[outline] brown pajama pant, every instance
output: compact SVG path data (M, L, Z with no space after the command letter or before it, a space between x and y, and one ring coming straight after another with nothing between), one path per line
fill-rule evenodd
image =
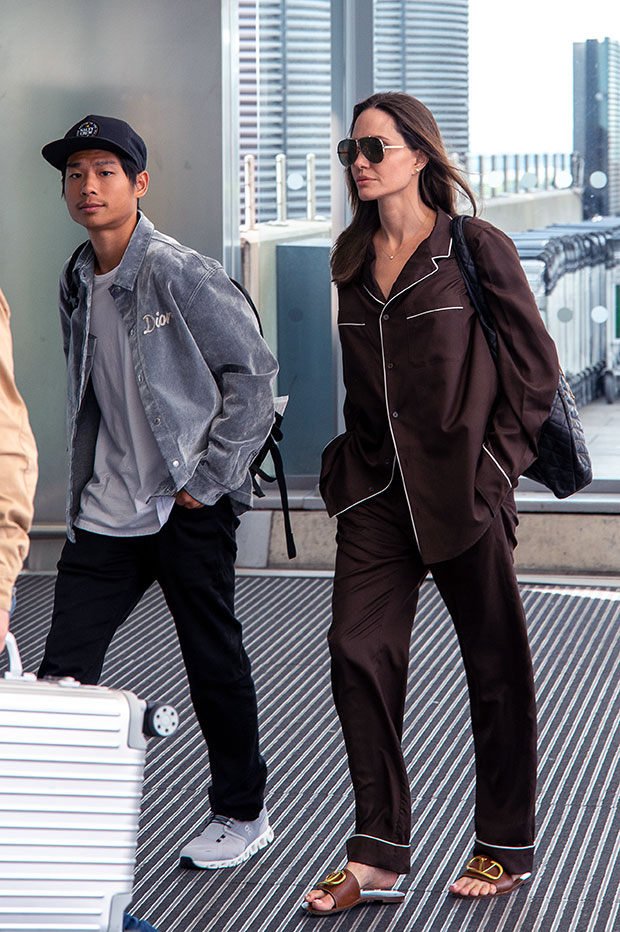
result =
M344 735L356 802L356 833L347 842L348 859L403 873L410 871L410 788L401 748L411 630L421 583L429 569L456 628L467 677L476 760L475 851L500 862L508 873L523 873L532 870L534 846L534 817L536 782L536 713L532 669L523 608L512 563L517 519L512 492L480 541L458 557L426 567L416 545L402 483L398 476L386 492L339 515L333 602L333 619L328 638L332 662L332 688Z

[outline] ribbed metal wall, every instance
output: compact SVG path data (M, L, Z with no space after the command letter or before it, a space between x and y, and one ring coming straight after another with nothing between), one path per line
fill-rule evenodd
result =
M306 154L315 154L317 207L318 214L329 215L330 180L329 169L331 91L330 36L330 0L239 0L241 125L240 130L240 148L242 159L247 153L256 155L257 220L262 221L274 220L276 215L276 156L280 153L287 155L287 178L294 186L287 186L287 212L289 217L306 216Z
M243 179L244 159L247 154L256 154L258 145L258 91L257 72L258 58L256 12L256 0L239 0L239 102L241 175ZM241 185L241 211L245 210L245 189Z
M428 106L436 118L448 150L464 157L469 148L468 83L468 0L397 0L375 0L375 87L376 91L401 90L415 96Z
M616 216L620 214L620 42L613 40L606 40L608 48L608 118L609 138L608 169L609 183L609 214Z

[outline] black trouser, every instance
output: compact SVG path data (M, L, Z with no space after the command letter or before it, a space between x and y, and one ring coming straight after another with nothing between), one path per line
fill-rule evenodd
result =
M88 685L99 680L105 654L114 634L155 580L159 582L175 622L188 677L192 700L208 748L212 780L209 795L213 812L245 821L257 818L262 807L267 768L259 752L256 698L249 660L242 644L242 629L234 614L234 563L236 555L235 529L237 522L227 495L213 505L191 510L175 505L167 522L157 534L135 537L114 537L76 530L76 543L66 542L58 565L53 618L39 675L69 675Z
M396 480L386 492L339 515L332 626L329 633L334 698L342 725L356 800L356 834L346 843L349 859L405 874L410 868L410 786L401 748L411 629L421 583L429 568L457 631L468 682L476 761L475 854L483 854L500 862L508 873L522 873L532 870L536 776L536 714L531 663L524 614L513 567L516 515L512 493L482 538L461 556L425 567L415 542L402 483Z

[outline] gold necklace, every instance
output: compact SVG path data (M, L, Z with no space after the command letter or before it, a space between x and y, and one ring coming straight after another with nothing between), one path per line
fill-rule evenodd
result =
M391 254L386 250L384 249L382 245L378 243L380 251L390 260L394 260L395 257L408 245L408 241L406 241L393 253L395 254ZM411 242L415 241L412 238Z
M390 260L393 260L403 249L408 248L417 240L416 246L426 238L432 227L429 227L428 232L424 227L422 234L419 232L415 234L411 238L407 240L392 254L385 250L382 245L378 243L380 251ZM433 225L434 223L434 216L433 218Z

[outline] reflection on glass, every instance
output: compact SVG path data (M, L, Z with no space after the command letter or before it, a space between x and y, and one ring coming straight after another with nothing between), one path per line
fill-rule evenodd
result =
M556 173L555 180L555 187L562 189L569 188L572 184L573 179L571 171L566 170L561 170Z
M608 181L606 173L602 171L596 171L591 174L589 178L589 182L592 187L596 189L602 189L606 187Z
M304 187L305 181L304 175L299 172L290 172L287 177L287 186L289 190L296 191L300 190Z
M504 181L504 175L502 171L496 169L489 172L485 175L486 182L490 188L497 188L502 186Z
M591 309L591 317L594 323L604 323L608 320L609 314L608 309L602 305L598 305Z
M536 187L538 183L538 179L535 173L531 172L525 172L521 178L521 187L526 190L531 189Z
M570 322L573 318L573 310L565 306L558 309L557 313L557 317L560 322L566 323Z

